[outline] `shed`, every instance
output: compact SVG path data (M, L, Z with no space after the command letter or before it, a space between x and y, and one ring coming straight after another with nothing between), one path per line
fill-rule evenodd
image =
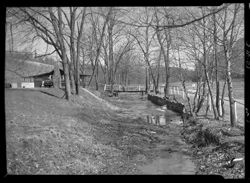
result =
M51 79L54 72L54 66L52 65L41 63L36 62L28 60L24 60L13 58L7 58L5 64L5 83L16 83L16 85L14 86L21 87L24 85L21 83L31 83L29 84L23 84L32 87L32 82L34 87L40 87L43 80ZM61 75L62 73L62 69L60 69Z

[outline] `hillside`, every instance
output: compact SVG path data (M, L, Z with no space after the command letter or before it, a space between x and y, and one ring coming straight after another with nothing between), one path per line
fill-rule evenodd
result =
M114 165L120 162L121 155L120 151L107 145L101 144L94 139L95 124L101 120L107 119L112 113L106 105L85 92L81 94L82 100L78 99L78 104L71 103L61 99L63 92L55 91L51 89L40 92L39 90L5 89L6 118L7 164L7 169L9 174L90 174L99 172L108 162ZM107 162L111 157L112 161Z
M149 162L158 150L150 149L160 142L160 135L166 133L163 129L148 125L140 118L134 117L130 113L126 114L123 109L118 109L111 104L88 93L82 90L80 96L75 99L75 103L62 100L63 91L51 89L42 90L32 89L5 89L6 130L6 138L7 170L8 174L95 174L141 174L137 166L143 163ZM152 134L147 131L155 131L159 134Z

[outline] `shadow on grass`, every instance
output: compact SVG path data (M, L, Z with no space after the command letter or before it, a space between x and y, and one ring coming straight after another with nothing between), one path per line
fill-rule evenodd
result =
M60 90L64 92L64 94L61 96L59 96L59 94L55 92L51 92L51 90L40 90L40 92L54 97L61 99L65 98L65 93L63 90L59 89Z

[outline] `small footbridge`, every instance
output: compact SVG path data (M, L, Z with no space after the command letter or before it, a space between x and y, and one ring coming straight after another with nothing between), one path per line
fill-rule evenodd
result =
M120 93L124 92L129 93L141 93L139 94L144 95L146 93L145 86L139 85L121 86L123 85L113 85L113 92L117 94ZM110 85L106 85L105 83L104 87L104 91L106 91L111 92L111 88L112 86Z

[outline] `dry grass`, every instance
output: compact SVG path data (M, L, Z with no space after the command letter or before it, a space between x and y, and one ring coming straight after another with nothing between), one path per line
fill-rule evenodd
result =
M97 101L93 102L93 105L84 103L81 108L77 105L55 97L35 90L11 90L5 90L6 121L8 173L11 174L87 174L98 173L104 166L106 157L120 156L120 151L109 147L99 143L93 138L93 127L89 122L95 122L101 117L93 114L99 110L94 107L98 105ZM87 115L82 117L82 119L78 117L81 110L83 108ZM53 94L48 89L46 92ZM83 106L89 105L89 109ZM58 92L54 91L54 95ZM60 92L57 94L60 96Z
M85 92L81 91L80 97L76 97L74 102L68 102L61 98L62 91L50 89L41 91L37 90L31 90L5 89L5 96L6 124L7 156L7 170L8 174L138 174L138 169L136 169L136 163L144 163L153 156L150 149L154 143L160 142L156 135L149 134L145 129L152 129L156 131L155 127L150 127L139 118L133 118L128 114L124 116L119 113L119 111L109 108L112 104L100 101ZM138 158L139 154L145 158Z
M234 166L229 168L223 166L233 158L245 158L245 151L244 130L239 128L230 128L228 124L222 123L219 121L204 119L198 119L193 123L187 122L184 126L182 133L185 140L189 143L193 144L193 155L195 158L195 163L199 169L197 174L202 174L206 175L211 174L216 174L221 175L225 178L245 178L245 167L244 160L238 163Z

